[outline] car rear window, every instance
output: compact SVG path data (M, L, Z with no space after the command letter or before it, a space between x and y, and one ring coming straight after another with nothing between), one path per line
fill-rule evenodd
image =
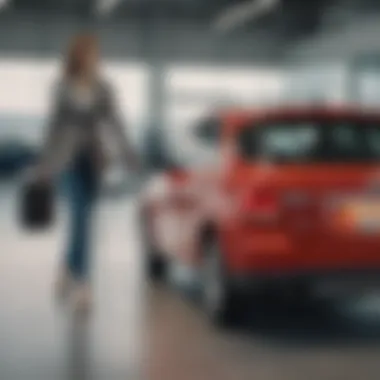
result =
M380 160L380 124L372 121L297 121L293 122L287 121L258 126L248 126L240 132L238 142L241 153L244 158L251 159L259 158L271 161L286 162L315 162L319 161L336 162L367 162Z

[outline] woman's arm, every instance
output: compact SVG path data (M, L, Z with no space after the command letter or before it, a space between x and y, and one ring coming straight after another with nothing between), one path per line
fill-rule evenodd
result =
M123 157L129 166L135 168L139 166L139 161L137 155L134 150L131 143L129 138L124 124L122 121L118 107L116 103L115 96L114 92L108 84L105 89L105 104L106 118L110 125L113 129L115 140L120 144L122 151Z

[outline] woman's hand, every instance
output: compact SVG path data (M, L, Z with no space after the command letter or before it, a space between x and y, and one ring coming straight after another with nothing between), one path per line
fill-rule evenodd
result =
M52 179L52 177L50 171L46 168L42 166L38 165L37 165L27 169L26 173L25 178L27 182L50 183Z

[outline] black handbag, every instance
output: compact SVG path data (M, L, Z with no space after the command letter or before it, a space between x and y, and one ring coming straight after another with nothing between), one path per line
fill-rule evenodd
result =
M48 183L32 182L31 183L25 184L21 193L21 222L24 228L35 230L43 229L47 228L53 224L55 217L55 202L54 198L55 193L53 185Z

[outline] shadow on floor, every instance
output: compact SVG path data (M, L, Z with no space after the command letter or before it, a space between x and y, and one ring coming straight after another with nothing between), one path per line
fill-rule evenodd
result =
M78 318L73 317L68 326L68 332L67 336L69 340L67 347L67 379L81 379L86 380L92 378L90 371L89 349L90 345L89 340L89 326L88 321L84 321Z
M376 318L375 314L361 310L357 310L354 301L335 300L331 301L315 298L307 300L295 300L291 303L274 298L252 299L252 306L243 314L240 329L236 332L246 334L252 334L256 337L272 343L291 345L345 345L351 345L356 347L360 345L380 345L380 315Z
M237 324L227 330L228 332L238 336L250 337L261 340L267 344L298 346L351 346L355 347L362 346L366 347L380 345L380 297L369 300L361 299L337 299L331 300L315 297L304 299L286 299L278 295L268 295L254 296L244 300ZM175 283L169 286L193 303L195 312L200 312L199 297L199 291L193 286Z

